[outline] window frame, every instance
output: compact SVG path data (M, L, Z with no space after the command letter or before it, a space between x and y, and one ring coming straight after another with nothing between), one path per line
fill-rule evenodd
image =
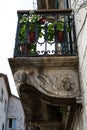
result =
M8 128L11 129L16 129L16 118L10 118L12 117L8 118Z

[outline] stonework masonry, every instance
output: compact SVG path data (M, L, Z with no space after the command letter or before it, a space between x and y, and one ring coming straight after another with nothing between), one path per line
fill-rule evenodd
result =
M11 118L15 118L16 120L16 126L17 130L24 130L24 115L21 102L20 102L19 98L15 97L16 96L11 95L9 101L8 110L7 119ZM8 128L8 119L7 121L7 130Z

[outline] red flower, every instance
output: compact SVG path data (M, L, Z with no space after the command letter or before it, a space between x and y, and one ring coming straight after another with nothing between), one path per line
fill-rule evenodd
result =
M45 19L44 18L40 18L39 21L42 25L43 24L45 23Z

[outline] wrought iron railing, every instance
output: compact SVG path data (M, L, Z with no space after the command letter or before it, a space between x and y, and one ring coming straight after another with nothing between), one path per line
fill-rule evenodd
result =
M20 57L37 56L43 56L62 55L77 55L76 35L75 31L74 16L73 12L71 9L63 10L55 9L57 10L46 10L28 11L18 11L18 24L17 29L15 46L14 53L14 57Z

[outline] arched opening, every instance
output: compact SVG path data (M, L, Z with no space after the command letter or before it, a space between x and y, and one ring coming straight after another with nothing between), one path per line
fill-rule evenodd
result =
M29 129L36 130L41 129L41 130L45 129L47 130L52 128L53 129L58 130L62 129L60 130L65 130L67 125L68 119L69 114L71 106L70 106L71 104L70 103L74 104L75 103L74 98L72 103L72 99L70 100L65 99L61 99L57 97L52 97L47 95L43 93L39 90L33 86L25 83L26 84L22 84L19 88L20 96L23 106L24 110L26 116L27 124L29 127ZM73 109L71 116L72 115L73 115L75 109ZM38 124L36 125L41 127L38 128L38 127L37 128L35 124Z

